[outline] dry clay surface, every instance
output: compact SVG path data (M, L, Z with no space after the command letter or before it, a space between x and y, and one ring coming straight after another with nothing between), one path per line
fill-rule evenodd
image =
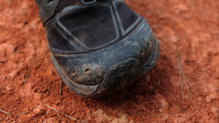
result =
M49 55L48 44L45 37L44 29L40 21L36 6L33 0L0 0L0 99L0 122L24 122L28 123L33 122L58 123L73 122L104 122L125 123L129 122L138 123L148 122L155 123L161 122L176 123L187 123L191 122L212 123L219 123L219 20L219 0L126 0L126 3L133 9L142 16L147 19L160 43L160 55L159 60L155 68L139 80L136 80L135 84L126 91L118 92L113 95L104 97L97 99L83 99L72 92L64 85L62 95L59 95L59 90L60 80L53 66L50 61Z

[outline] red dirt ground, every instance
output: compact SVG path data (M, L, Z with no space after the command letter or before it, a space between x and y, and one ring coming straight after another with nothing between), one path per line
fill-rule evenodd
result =
M60 80L51 63L49 57L48 45L45 37L44 30L39 17L36 6L33 0L0 0L0 98L0 122L43 122L47 123L66 122L116 122L120 123L133 122L166 122L175 123L186 122L219 123L219 21L219 1L215 0L126 0L127 4L138 13L147 19L160 43L160 57L157 65L153 70L136 82L136 85L128 89L127 93L120 95L120 92L112 96L104 97L97 99L83 99L72 92L64 85L61 97L59 94L59 88ZM188 79L187 84L180 80L179 71L178 67L180 63L184 72ZM61 112L60 114L47 106L48 105ZM73 117L71 118L63 114L63 113ZM181 93L184 92L184 97ZM11 114L10 116L6 112Z

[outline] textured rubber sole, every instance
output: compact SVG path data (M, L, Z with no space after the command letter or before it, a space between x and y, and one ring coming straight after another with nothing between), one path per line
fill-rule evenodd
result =
M110 67L105 75L104 79L103 80L100 84L94 85L87 85L79 84L71 80L58 64L58 63L54 57L52 53L51 55L51 60L55 67L55 68L63 82L67 85L68 88L77 94L83 97L87 98L92 97L96 97L108 94L116 90L126 88L130 85L137 79L150 70L154 67L158 59L159 53L159 45L157 40L153 40L152 42L153 46L153 49L151 54L147 61L143 64L140 61L135 58L130 58L115 64Z

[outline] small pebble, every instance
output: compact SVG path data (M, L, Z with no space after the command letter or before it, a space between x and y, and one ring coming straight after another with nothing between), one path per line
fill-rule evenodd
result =
M6 90L9 91L12 89L8 86L6 86Z
M206 98L206 102L209 103L213 100L209 97L211 96L207 96Z

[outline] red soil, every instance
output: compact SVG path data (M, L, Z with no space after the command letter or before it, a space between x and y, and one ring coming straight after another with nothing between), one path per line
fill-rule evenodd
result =
M62 96L59 95L59 84L60 80L49 58L48 45L45 36L44 30L39 17L36 6L33 0L1 0L0 3L0 97L0 122L49 122L53 123L60 122L70 122L74 120L54 111L46 106L46 104L65 114L69 115L74 118L88 122L172 122L198 122L219 123L219 23L219 2L216 0L126 0L127 4L138 13L147 19L160 43L160 57L157 65L153 70L136 82L136 85L130 88L127 92L122 95L120 93L110 96L97 99L83 99L72 92L64 85ZM178 64L181 64L183 70L188 79L189 85L180 80ZM3 110L11 114L10 116L2 112ZM180 88L180 82L182 85L182 91ZM180 59L175 56L180 55ZM184 92L184 97L181 93Z

